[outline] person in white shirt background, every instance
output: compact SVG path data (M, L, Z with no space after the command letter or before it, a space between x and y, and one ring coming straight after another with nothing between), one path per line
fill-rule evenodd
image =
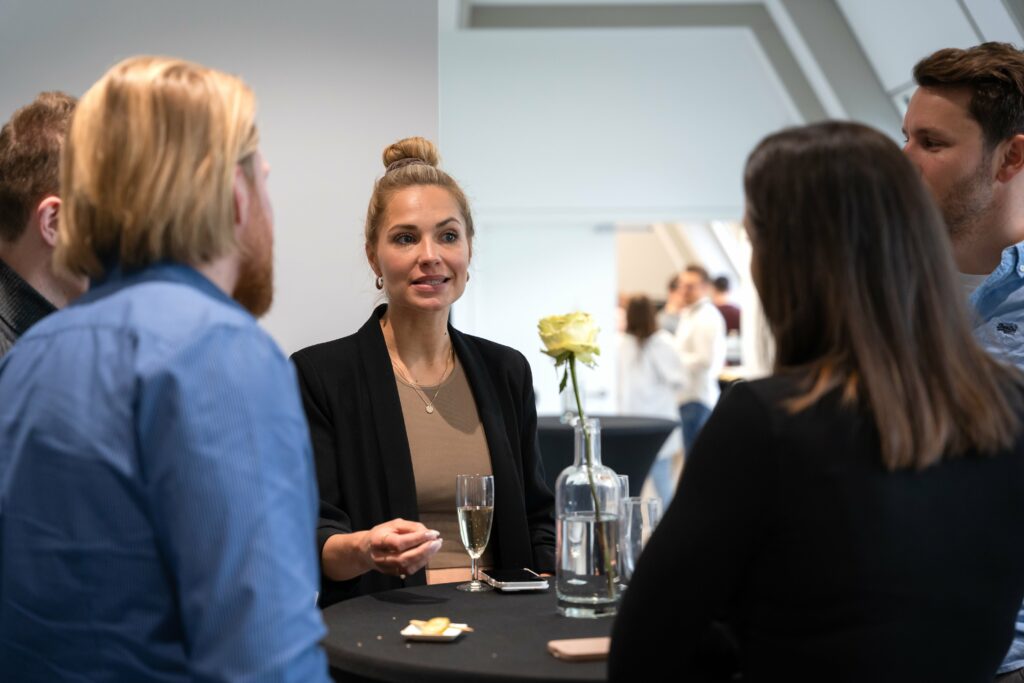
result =
M623 414L642 415L679 420L676 395L683 386L683 367L675 349L673 336L658 326L653 304L645 295L630 297L625 308L625 332L621 335L618 359L618 409ZM682 448L681 430L676 427L664 443L651 470L650 477L659 496L665 501L671 497L675 484L677 469L675 460Z
M685 305L681 311L675 338L676 348L683 367L683 386L677 396L685 455L691 451L698 434L714 408L720 393L718 378L725 364L726 348L726 332L724 319L710 299L711 281L707 270L698 265L690 265L680 275L680 287Z

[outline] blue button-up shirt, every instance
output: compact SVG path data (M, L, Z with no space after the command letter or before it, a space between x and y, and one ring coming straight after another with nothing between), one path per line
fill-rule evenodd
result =
M0 679L14 681L328 681L326 660L317 643L326 631L314 603L318 580L315 534L317 498L310 443L292 367L272 340L243 309L194 269L165 263L128 276L116 273L74 305L34 325L0 364Z
M1005 248L999 265L970 296L969 300L974 310L974 335L986 350L999 359L1024 370L1024 242ZM1014 639L1010 650L999 669L999 673L1016 670L1024 667L1024 606L1017 616ZM1012 543L1013 539L1006 540Z
M1000 264L970 296L970 302L975 312L974 331L975 336L985 349L1002 360L1024 369L1024 242L1006 248L1003 252Z

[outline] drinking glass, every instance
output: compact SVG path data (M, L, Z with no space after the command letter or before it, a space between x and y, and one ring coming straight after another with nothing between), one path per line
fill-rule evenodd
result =
M617 474L620 484L620 499L623 501L630 496L629 476L624 474Z
M622 505L623 521L621 562L622 566L620 577L623 584L628 585L643 549L661 518L662 510L662 502L660 498L651 498L631 497L624 500Z
M461 540L471 558L472 574L472 581L457 586L458 590L473 592L491 591L492 587L480 581L478 562L488 543L491 529L494 505L494 480L492 475L457 475L456 488L456 503Z

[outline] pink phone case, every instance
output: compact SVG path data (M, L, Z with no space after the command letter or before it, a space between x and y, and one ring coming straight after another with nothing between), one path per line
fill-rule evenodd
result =
M581 638L548 641L548 650L554 656L565 661L595 661L607 659L610 643L610 637L594 637L590 638Z

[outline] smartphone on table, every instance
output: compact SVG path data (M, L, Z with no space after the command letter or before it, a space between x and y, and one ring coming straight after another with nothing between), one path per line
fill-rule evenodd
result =
M547 577L541 576L531 570L525 569L496 569L481 571L482 578L490 585L499 590L508 592L545 590L549 588Z

